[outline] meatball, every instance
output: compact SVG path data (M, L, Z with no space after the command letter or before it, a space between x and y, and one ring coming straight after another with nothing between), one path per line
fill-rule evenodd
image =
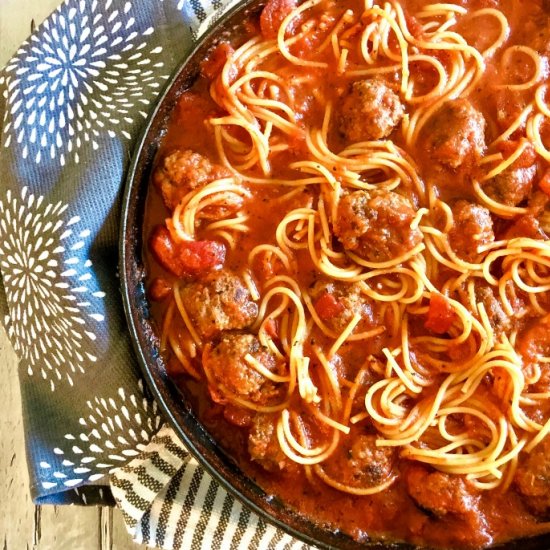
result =
M439 542L436 546L458 548L487 548L494 538L487 528L487 522L479 506L480 497L477 492L463 476L451 475L429 469L417 463L404 469L403 476L406 489L416 505L433 518L425 523L425 529L437 535Z
M164 158L153 174L153 181L160 190L167 209L174 210L183 197L192 190L202 187L215 180L232 176L231 172L226 168L218 164L214 164L207 158L191 150L177 150Z
M464 478L456 475L450 475L437 471L430 471L424 467L415 465L407 469L405 480L408 493L419 507L439 517L449 514L462 515L474 511L477 505L478 497L469 486Z
M485 148L485 121L483 115L477 110L472 105L467 99L458 99L445 102L426 125L425 130L427 148L433 159L451 168L457 168L462 165L474 162L481 156Z
M493 222L489 210L484 207L464 201L458 201L452 209L453 217L453 226L449 234L449 243L458 256L468 261L475 261L479 255L481 247L493 242L495 238L493 230Z
M258 305L251 300L249 290L239 277L225 271L219 271L211 274L199 281L193 282L181 288L180 295L195 328L201 336L208 339L223 330L242 329L251 325L256 318L258 311Z
M544 240L548 239L546 232L541 228L539 220L534 215L529 214L518 217L505 233L505 238L508 239L524 237L533 239Z
M269 414L259 413L253 419L248 440L248 450L252 459L260 464L268 471L275 471L283 469L287 463L287 459L279 444L276 430L277 418L275 414Z
M550 509L550 439L547 437L529 453L524 453L520 455L520 459L514 480L517 490L525 497L525 501L530 510L536 514L548 517Z
M360 314L361 318L359 329L366 329L374 325L374 320L372 308L372 303L366 296L362 294L360 285L356 283L318 281L311 289L310 293L313 300L313 304L316 311L322 321L335 331L341 331L347 326L356 314Z
M202 363L205 370L210 374L211 394L214 400L223 403L226 397L238 397L257 404L265 404L271 401L281 393L277 385L258 372L245 358L249 355L271 371L281 370L282 365L278 364L272 353L266 348L262 346L256 336L248 333L230 332L223 332L205 347L202 357ZM223 385L224 390L219 389L218 384Z
M530 195L536 175L537 171L535 164L527 167L516 168L510 167L490 180L484 187L484 191L492 198L498 202L511 206L516 206L526 199Z
M395 192L381 190L369 191L358 190L342 198L338 204L337 217L334 223L334 232L345 248L372 262L382 262L390 260L407 252L421 242L422 235L419 229L412 229L411 224L415 216L415 211L410 201Z
M544 315L544 317L534 320L530 326L518 337L519 345L519 350L524 360L524 364L538 364L540 357L546 357L550 355L550 314Z
M350 436L344 441L330 459L324 465L326 472L343 484L358 488L378 485L386 481L391 474L396 457L396 450L392 447L376 447L376 435L356 435L356 437Z
M477 287L475 291L477 300L483 304L487 313L491 326L497 335L510 330L512 326L510 317L505 312L499 299L492 288L486 285L482 285Z
M350 142L355 142L381 139L387 137L400 122L404 114L404 108L398 96L381 80L374 79L354 82L342 102L338 123L341 134Z

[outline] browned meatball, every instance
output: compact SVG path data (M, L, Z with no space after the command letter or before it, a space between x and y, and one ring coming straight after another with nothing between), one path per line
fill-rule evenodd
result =
M339 203L337 213L337 218L334 223L334 232L345 248L368 260L375 262L382 262L390 260L407 252L421 242L423 236L419 229L411 229L411 224L416 214L410 201L395 192L379 190L369 192L361 190L352 193L342 198Z
M238 397L259 404L265 404L271 401L281 393L280 385L274 383L261 374L245 359L248 354L270 371L279 371L283 366L277 362L272 353L261 345L257 337L249 333L229 332L222 332L219 337L205 346L202 357L203 368L213 377L215 383L211 388L211 393L215 401L223 402L223 397ZM219 388L220 383L225 389Z
M391 473L394 462L396 458L396 451L394 447L380 447L376 445L377 436L371 435L363 435L355 438L351 447L349 454L349 460L350 472L354 480L361 479L370 484L379 484L388 478Z
M214 164L207 158L191 150L177 150L164 158L156 169L153 176L154 183L161 191L164 202L168 209L173 210L187 193L197 188L202 187L215 180L232 176L231 172L226 168L218 164Z
M328 282L322 280L315 283L310 292L315 310L323 322L329 326L332 330L340 331L346 327L357 313L362 317L358 327L359 330L366 330L375 324L373 313L373 306L371 301L362 293L360 284L354 283L337 282L332 281Z
M439 517L449 514L466 514L475 510L479 498L463 477L455 475L450 475L437 471L429 471L426 467L416 465L407 468L405 479L406 486L410 495L420 508L430 512Z
M518 348L526 365L531 364L540 364L540 357L545 357L550 355L550 314L546 314L545 316L534 320L530 323L527 329L523 331L518 338Z
M487 313L491 325L497 335L507 331L511 329L511 320L504 310L500 300L491 287L481 284L483 285L478 286L475 291L477 300L483 304Z
M356 435L345 439L332 456L324 465L325 471L332 477L344 484L359 488L378 485L386 481L391 474L397 455L394 447L376 447L376 435Z
M538 219L534 215L529 214L518 217L505 233L505 238L508 239L523 237L535 239L545 240L549 239L546 233L542 228Z
M457 168L462 165L474 162L481 156L485 148L485 121L483 115L477 110L472 105L467 99L458 99L445 102L427 124L424 131L427 148L433 159L451 168Z
M277 417L275 414L269 414L259 413L254 417L249 434L248 445L248 450L252 459L260 464L268 471L276 471L284 468L288 460L280 447L278 440L276 431Z
M537 171L536 166L534 165L528 167L516 168L511 167L496 176L484 186L484 191L492 198L498 202L511 206L516 206L526 199L531 192Z
M547 0L543 0L541 4L542 13L533 12L532 15L522 22L522 30L525 36L531 37L529 45L536 50L542 55L546 55L550 54L550 4Z
M493 222L489 210L479 205L470 203L466 201L459 201L452 207L453 219L453 225L449 235L449 243L458 256L468 261L474 261L479 257L481 247L494 241Z
M534 513L545 516L548 516L550 509L550 439L547 437L536 447L529 453L522 453L515 476L515 484L519 492L525 497L525 501L528 506Z
M199 281L193 282L181 288L180 292L181 297L194 326L200 335L208 339L223 330L240 329L247 327L253 323L258 313L258 305L251 300L249 290L239 277L225 271L219 271L211 274Z
M374 79L354 82L342 102L338 123L340 132L348 141L355 142L381 139L387 137L400 122L404 114L404 108L398 96L381 80Z

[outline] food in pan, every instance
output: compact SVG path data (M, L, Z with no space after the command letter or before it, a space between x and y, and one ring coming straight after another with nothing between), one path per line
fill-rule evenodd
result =
M258 484L319 524L341 530L360 541L373 537L441 547L477 547L550 530L550 327L550 169L550 110L547 81L550 46L550 10L543 0L463 0L457 4L420 1L328 0L269 0L257 18L251 16L233 38L220 40L203 61L197 82L180 93L152 173L145 228L148 289L168 371L194 403L196 413L213 436Z

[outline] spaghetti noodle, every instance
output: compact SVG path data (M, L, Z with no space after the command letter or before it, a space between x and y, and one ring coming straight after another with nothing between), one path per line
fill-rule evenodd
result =
M169 370L198 380L222 420L212 423L218 436L229 423L240 427L247 444L246 458L289 481L305 470L304 483L319 496L339 500L347 511L356 502L379 503L390 494L406 512L402 526L394 527L389 513L362 518L360 528L415 541L414 529L421 529L421 540L432 545L481 545L537 531L540 518L550 517L550 482L541 480L550 468L550 298L550 246L545 232L550 214L548 60L527 31L521 31L514 6L475 9L479 2L466 1L461 5L408 0L306 0L272 0L232 44L217 45L194 86L182 94L182 113L170 126L159 159L174 149L191 149L175 167L158 164L152 203L161 196L168 209L167 235L150 240L155 262L150 293L163 314L161 346L170 354ZM550 19L536 1L523 16L527 22ZM521 516L505 528L497 511L507 497L507 516ZM286 497L295 493L264 475L264 484ZM349 530L355 519L343 523L320 511L316 517ZM196 146L194 120L201 120L203 137Z

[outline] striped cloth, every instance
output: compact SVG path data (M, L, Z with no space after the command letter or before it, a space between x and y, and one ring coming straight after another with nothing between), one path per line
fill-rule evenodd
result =
M118 505L121 509L128 531L136 542L168 550L234 550L249 549L274 550L285 549L308 550L313 548L302 543L267 523L242 505L230 495L200 467L183 446L171 428L164 426L141 454L124 467L115 471L111 477L111 489Z

